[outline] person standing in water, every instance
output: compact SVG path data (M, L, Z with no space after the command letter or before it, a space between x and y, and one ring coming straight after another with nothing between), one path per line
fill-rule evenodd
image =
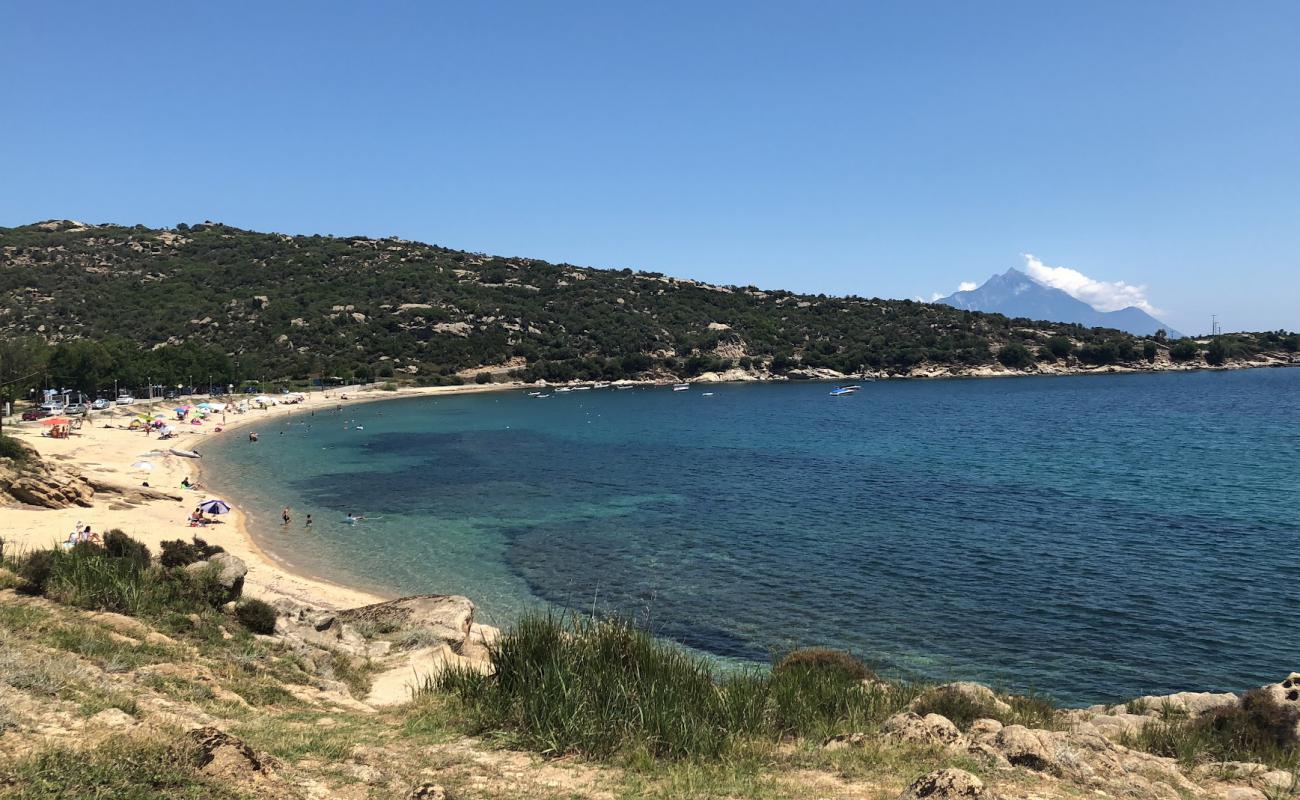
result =
M312 518L311 514L307 514L305 521L305 527L310 528L312 524Z
M282 509L282 519L284 524L287 525L291 522L290 510L287 506Z

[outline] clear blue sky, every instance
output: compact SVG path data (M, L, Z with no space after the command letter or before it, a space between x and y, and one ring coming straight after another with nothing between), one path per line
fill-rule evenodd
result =
M0 15L0 226L56 218L166 225L210 219L264 231L402 236L467 249L609 267L630 266L720 282L891 297L927 297L1023 263L1022 252L1104 281L1139 283L1167 322L1186 332L1204 331L1216 311L1229 329L1300 328L1300 2L815 2L453 3L5 3Z

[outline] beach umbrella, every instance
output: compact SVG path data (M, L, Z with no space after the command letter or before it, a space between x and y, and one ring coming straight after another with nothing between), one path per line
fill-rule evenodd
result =
M49 426L69 424L70 420L68 418L60 417L52 417L41 420L41 424Z
M208 402L201 402L197 404L197 408L205 409L209 408L213 405Z
M231 507L224 501L218 499L206 500L198 506L203 513L216 515L228 513Z
M154 465L152 463L145 461L137 461L131 465L131 469L135 470L150 471L154 470Z
M175 413L183 413L187 411L189 407L178 407L173 409Z
M174 433L174 428L169 425L161 428L160 427L159 434L169 434Z

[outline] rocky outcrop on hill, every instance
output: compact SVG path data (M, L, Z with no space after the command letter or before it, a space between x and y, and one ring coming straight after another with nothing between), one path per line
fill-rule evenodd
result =
M248 571L247 567L243 561L230 553L220 552L213 555L208 559L187 565L186 570L192 574L211 572L216 583L224 589L227 602L236 600L241 596L245 578Z
M20 463L9 459L0 459L0 501L6 497L18 503L46 508L66 508L72 506L91 507L96 490L91 483L77 472L44 462L34 450L24 447L27 455Z

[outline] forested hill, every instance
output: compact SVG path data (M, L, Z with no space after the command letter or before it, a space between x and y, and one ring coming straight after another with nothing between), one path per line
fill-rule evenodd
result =
M591 269L530 259L490 256L397 239L344 238L256 233L218 224L181 225L167 230L61 221L0 229L0 324L7 335L32 334L63 348L62 362L93 360L99 373L146 369L165 380L182 380L186 371L274 377L406 375L425 381L446 380L465 369L494 364L553 380L675 375L679 377L736 369L782 374L817 369L906 373L920 365L991 365L999 361L1019 368L1059 359L1106 363L1155 358L1168 350L1117 331L1022 320L909 301L802 295L776 290L715 286L643 272ZM131 363L133 347L152 363Z

